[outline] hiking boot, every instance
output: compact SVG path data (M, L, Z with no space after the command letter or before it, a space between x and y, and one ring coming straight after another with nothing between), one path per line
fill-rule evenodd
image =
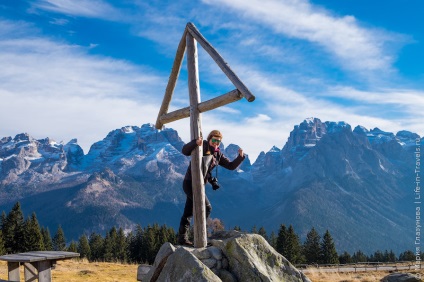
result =
M193 247L194 246L193 242L192 242L186 237L189 237L185 234L179 234L178 237L178 244L180 245Z
M182 238L183 239L179 239L178 242L179 245L192 247L194 246L193 242L190 241L190 240Z

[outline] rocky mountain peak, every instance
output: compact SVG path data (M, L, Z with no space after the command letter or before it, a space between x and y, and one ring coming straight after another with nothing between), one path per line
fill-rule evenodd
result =
M327 132L327 123L322 123L320 119L316 118L308 118L298 125L295 125L283 149L283 155L288 156L295 157L299 158L305 154L310 148L315 146L319 141ZM337 126L329 124L332 128Z
M23 133L16 135L14 139L12 139L16 142L27 141L31 141L29 140L34 139L27 133Z

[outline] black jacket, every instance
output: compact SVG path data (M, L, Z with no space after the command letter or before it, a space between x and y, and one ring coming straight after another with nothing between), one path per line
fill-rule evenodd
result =
M241 163L245 158L245 156L241 157L239 154L232 162L220 151L215 151L213 147L209 145L209 141L203 140L203 156L212 155L213 159L206 174L204 178L204 183L210 178L210 174L213 168L218 165L230 170L235 170ZM187 156L190 156L192 151L197 147L196 140L192 140L192 141L184 145L182 149L182 153ZM190 182L192 178L191 171L191 161L190 164L185 175L185 180L190 180Z

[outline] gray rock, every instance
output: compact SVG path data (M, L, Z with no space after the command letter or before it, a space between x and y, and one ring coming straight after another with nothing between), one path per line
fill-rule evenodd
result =
M213 258L208 258L210 259L205 259L200 261L208 267L208 268L212 268L217 266L217 260Z
M226 270L222 269L221 268L218 273L219 278L224 282L237 282L237 280L232 273Z
M221 260L217 260L216 268L218 269L222 269L222 261Z
M228 269L229 265L228 259L224 258L222 260L222 268L224 269Z
M161 247L155 258L155 260L153 266L154 267L158 267L158 266L162 260L166 258L170 255L176 251L176 249L171 243L167 242L161 246Z
M303 282L310 281L304 274L299 271L286 259L272 248L262 236L255 234L248 234L241 233L228 239L220 240L214 240L212 244L221 249L229 261L229 271L236 277L238 281L296 281Z
M212 257L212 255L208 248L200 248L198 249L194 249L192 252L192 254L196 256L197 258L201 260L208 259Z
M170 282L169 281L175 282L182 281L186 282L190 281L197 282L205 281L205 282L209 281L213 282L214 281L219 282L222 280L216 275L207 267L196 257L190 252L183 248L178 248L176 252L169 257L157 280L156 281Z
M140 281L146 281L146 277L149 271L150 271L152 267L151 265L141 264L143 265L139 265L137 271L137 280Z
M382 279L381 278L381 282L419 282L424 281L419 277L410 273L393 273L386 276Z
M219 248L212 246L213 247L209 247L208 249L214 259L215 258L217 260L222 260L222 252Z
M160 274L166 263L170 255L174 253L176 249L175 248L171 243L167 242L166 243L162 245L155 258L154 264L153 265L148 273L143 276L144 279L139 279L142 281L156 281L156 280Z

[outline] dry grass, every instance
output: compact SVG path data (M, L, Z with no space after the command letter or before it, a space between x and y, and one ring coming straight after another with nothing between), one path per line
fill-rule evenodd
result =
M54 270L52 270L52 280L55 282L98 282L102 281L117 282L132 282L136 281L137 271L138 265L133 265L113 263L90 263L85 260L65 260L63 261L58 261ZM0 279L7 279L7 262L0 262ZM21 280L22 282L24 277L23 272L23 267L21 267Z
M64 261L58 261L56 267L52 272L52 277L54 282L78 282L82 281L87 282L98 282L102 281L119 282L125 282L130 281L135 282L136 278L138 265L133 265L113 263L90 263L85 260L66 260ZM333 273L321 272L319 270L306 274L313 282L375 282L379 281L390 273L387 271L375 271L352 273ZM7 279L7 266L6 262L0 261L0 279ZM21 267L21 281L23 281L23 267ZM404 271L405 272L418 273L414 270L408 271ZM419 272L424 277L424 269Z
M309 279L313 282L377 282L391 273L388 271L378 271L356 272L358 273L350 272L345 272L337 273L321 272L319 270L306 274ZM424 269L419 271L411 270L410 271L406 270L398 271L399 272L411 273L415 274L420 273L422 277L424 274Z

